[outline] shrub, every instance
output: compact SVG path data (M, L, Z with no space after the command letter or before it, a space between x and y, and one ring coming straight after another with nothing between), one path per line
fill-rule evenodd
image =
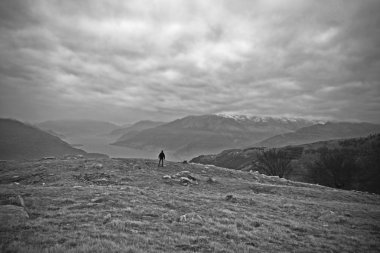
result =
M284 151L279 149L275 149L273 148L258 154L257 157L258 164L260 169L266 174L272 176L278 176L281 178L290 173L292 169L290 165L291 159L289 155Z
M355 156L352 151L347 149L340 150L334 149L336 150L324 150L320 155L319 160L311 164L312 177L315 182L324 185L337 188L350 188L352 183L354 174L357 170L357 166L355 160Z

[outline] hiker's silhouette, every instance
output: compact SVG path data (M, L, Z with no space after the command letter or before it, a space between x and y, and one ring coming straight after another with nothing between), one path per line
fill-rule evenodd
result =
M164 158L165 160L165 155L163 151L163 149L158 156L159 160L158 167L159 167L161 163L163 168L164 165L163 164Z

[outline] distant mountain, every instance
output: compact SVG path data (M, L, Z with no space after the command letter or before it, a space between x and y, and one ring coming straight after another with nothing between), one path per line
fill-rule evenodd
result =
M128 137L122 137L123 135L128 134L136 133L147 129L156 127L161 125L165 123L165 122L156 121L144 120L142 121L140 121L128 126L120 128L118 128L110 132L109 135L112 136L118 137L120 138L119 141L122 140Z
M267 138L274 135L291 132L301 127L310 126L317 122L300 119L295 119L264 117L252 117L237 115L203 115L201 116L190 116L180 119L152 128L144 130L138 133L126 134L116 141L115 145L125 146L140 149L162 149L170 151L174 151L177 157L191 157L197 154L212 152L217 152L227 148L233 148L245 146Z
M300 128L294 132L277 135L256 143L255 146L276 147L281 147L289 145L294 145L326 140L348 138L360 137L370 135L368 134L380 133L380 125L376 124L366 123L352 123L342 122L336 123L328 122L324 124L318 124L306 127Z
M192 163L198 163L207 165L213 165L217 166L231 169L247 171L251 170L255 170L254 162L257 158L257 155L264 150L264 148L252 147L254 148L238 149L232 149L224 150L217 154L211 154L201 155L194 158L189 161Z
M50 156L62 156L67 154L80 155L86 155L86 152L82 150L74 148L59 138L37 128L12 119L0 119L0 159L6 160L11 159L15 160L20 159L35 159Z
M47 131L52 132L61 136L62 135L66 137L94 135L106 134L120 127L115 124L107 122L102 121L90 120L55 120L53 121L47 121L37 124L36 126L43 130Z
M341 177L336 179L345 180L344 189L352 189L380 193L380 186L378 183L380 179L380 159L379 155L380 149L380 134L376 134L365 137L323 141L299 145L278 148L286 153L292 160L291 166L294 170L286 177L293 180L325 185L335 187L333 181L332 175ZM264 173L257 165L257 156L270 148L255 147L244 149L235 149L225 150L217 154L207 155L202 155L189 160L193 163L208 164L231 169L247 171L253 170L257 170ZM333 173L325 173L319 166L310 167L314 162L319 161L321 154L335 154L333 162L335 167L351 161L349 165L350 171L338 170ZM339 162L343 155L344 159ZM326 174L321 176L321 172Z

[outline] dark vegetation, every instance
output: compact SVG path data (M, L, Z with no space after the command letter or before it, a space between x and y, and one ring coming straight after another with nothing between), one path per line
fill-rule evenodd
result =
M289 174L292 168L290 165L291 159L287 154L288 153L284 150L278 149L269 149L258 154L257 158L257 162L260 169L267 175L274 176L278 176L282 179L285 175Z
M352 187L351 183L354 177L354 174L358 169L355 163L355 160L351 153L346 150L330 150L326 149L322 151L321 150L319 155L319 159L314 162L311 166L312 176L316 183L338 188L348 188Z
M284 176L291 179L305 182L316 183L332 187L365 191L380 193L380 159L380 134L373 134L366 137L337 140L324 141L295 146L291 146L275 149L256 148L227 150L217 155L209 155L196 157L190 162L206 164L211 164L232 169L249 171L250 170L257 171L271 175ZM281 171L273 168L279 168L276 164L283 164ZM278 159L279 155L285 158L281 161ZM264 167L263 164L269 164Z
M380 134L375 135L371 135L365 138L360 138L344 140L337 142L342 147L330 149L326 147L323 147L313 152L317 154L317 159L309 165L311 176L315 183L338 188L349 189L363 190L380 193L380 187L378 183L380 179Z

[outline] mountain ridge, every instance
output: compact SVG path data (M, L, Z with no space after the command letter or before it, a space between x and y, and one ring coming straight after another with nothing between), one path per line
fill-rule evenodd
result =
M221 150L224 148L231 148L245 146L274 135L277 133L284 133L293 131L302 126L314 124L314 122L305 120L294 122L288 122L272 118L266 122L259 122L247 119L243 121L216 115L193 115L178 119L156 127L144 130L136 134L128 136L128 134L121 137L113 144L127 147L143 149L167 149L175 152L179 156L185 156L189 157L202 152Z
M60 139L60 138L42 130L32 125L24 123L20 121L12 119L0 119L0 159L32 159L41 158L47 156L62 156L67 154L80 155L88 154L86 152L80 149L74 148L69 144Z
M348 138L361 137L371 134L380 133L380 124L377 124L365 122L327 122L324 124L318 124L301 128L291 133L286 133L279 135L274 136L267 139L259 142L255 144L256 146L279 147L290 145L304 144L319 141L334 139Z
M120 126L106 121L85 119L86 120L68 119L66 120L50 120L41 122L35 125L45 131L52 131L58 134L62 135L66 137L89 135L95 135L106 134L120 127Z
M114 130L109 133L110 136L117 136L119 141L123 135L132 133L136 133L146 129L153 128L161 125L166 123L166 122L147 120L142 120L126 127L120 128L118 128Z

